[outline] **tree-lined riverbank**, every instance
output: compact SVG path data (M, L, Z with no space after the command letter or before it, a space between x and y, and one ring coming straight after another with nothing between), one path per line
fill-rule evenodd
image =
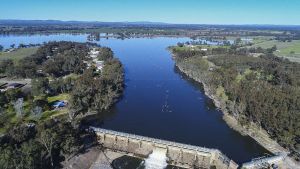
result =
M297 133L299 127L296 122L299 118L297 113L299 100L297 95L299 82L295 71L285 69L292 66L296 70L298 64L277 58L270 53L267 53L257 58L249 55L240 50L222 49L223 52L219 54L215 53L219 50L205 52L201 51L195 51L187 48L181 49L174 47L171 50L177 66L179 70L191 78L203 84L205 94L212 99L217 107L221 109L224 114L224 119L228 124L231 127L243 134L248 135L272 153L285 152L289 152L283 146L290 149L297 160L297 148L299 144ZM289 119L285 127L281 122ZM281 107L285 105L290 105L286 110ZM205 56L209 53L214 53L214 55ZM279 110L273 109L280 106ZM287 91L290 95L284 95ZM277 120L271 118L277 116ZM281 71L283 67L286 72ZM278 93L273 96L273 92ZM269 109L274 111L266 111ZM288 138L285 134L289 134ZM277 143L278 141L282 146Z

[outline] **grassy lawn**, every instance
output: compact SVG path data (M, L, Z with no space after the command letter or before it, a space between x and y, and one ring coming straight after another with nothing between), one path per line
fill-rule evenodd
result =
M16 62L23 58L31 55L35 53L39 49L35 47L31 47L33 48L24 48L16 49L15 51L7 53L8 52L0 52L0 60L9 59L15 60L13 61Z
M44 112L40 120L45 120L55 117L67 114L69 112L67 108L62 108L64 109L56 110L48 111Z
M60 109L48 111L44 112L41 118L41 120L44 120L54 117L66 114L70 111L69 110L67 107L65 107ZM61 94L56 96L48 97L48 99L47 99L50 106L53 102L60 100L64 100L68 101L70 99L70 95L65 93Z
M266 42L271 40L272 37L260 36L259 36L252 37L253 41L251 41L255 44L258 44Z
M48 97L48 103L50 104L58 100L69 100L70 96L69 94L64 93L56 96Z

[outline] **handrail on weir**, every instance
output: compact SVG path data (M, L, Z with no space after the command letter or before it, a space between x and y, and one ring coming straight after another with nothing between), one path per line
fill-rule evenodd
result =
M252 161L248 162L242 164L242 168L251 168L259 166L266 164L270 164L270 165L283 160L287 157L287 154L285 153L280 153L274 156L264 158L254 159Z

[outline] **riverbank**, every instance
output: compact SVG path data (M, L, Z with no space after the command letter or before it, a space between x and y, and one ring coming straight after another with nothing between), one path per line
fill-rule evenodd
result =
M224 98L221 98L222 96L214 94L214 91L209 88L207 84L205 84L203 80L200 80L206 77L199 76L199 71L198 74L194 72L185 64L180 64L181 62L177 60L176 59L176 54L172 53L174 60L175 58L176 66L180 72L184 73L186 75L190 78L202 84L203 86L204 91L205 95L209 97L214 102L215 106L223 112L223 118L229 127L237 131L242 134L242 135L251 137L253 139L259 144L267 150L272 153L275 154L281 153L282 154L289 154L289 151L281 146L274 140L270 137L270 136L265 130L253 123L251 123L247 125L242 125L234 115L229 114L225 103ZM296 167L300 165L291 158L287 157L285 161L287 161L285 166L294 166L292 167L285 167L288 168L298 168ZM207 60L209 67L209 69L214 69L214 65L212 64Z
M211 99L214 103L215 106L222 111L223 115L223 119L229 127L238 132L242 135L251 137L253 139L260 145L273 154L289 154L289 151L281 146L274 140L270 137L270 136L265 130L253 123L250 123L250 125L246 126L241 125L236 117L228 113L228 111L225 105L226 104L221 102L223 101L215 95L213 93L205 83L199 78L194 75L192 71L185 69L179 64L175 60L175 64L179 71L197 82L202 84L205 95ZM286 157L283 162L282 166L284 167L282 168L293 169L298 169L300 165L298 161L297 163L292 157ZM172 57L174 58L176 57L174 53L172 53Z
M274 154L280 152L284 152L288 153L288 151L282 147L275 141L271 139L267 132L260 128L256 125L255 124L251 124L250 126L245 127L240 124L236 118L228 113L228 111L225 106L219 98L213 94L212 93L205 83L200 79L193 76L192 72L188 72L190 71L184 69L176 63L176 65L179 70L190 78L202 84L203 86L204 92L206 96L207 96L214 102L215 106L223 112L223 118L226 123L233 129L239 132L240 134L249 136L255 140L262 146L272 153Z

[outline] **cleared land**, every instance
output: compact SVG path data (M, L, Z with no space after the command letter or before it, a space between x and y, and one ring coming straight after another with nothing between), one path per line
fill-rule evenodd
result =
M15 51L9 52L0 52L0 60L9 59L15 60L13 61L16 62L23 58L31 55L35 53L39 49L35 47L31 48L24 48L16 49Z
M296 62L300 62L300 40L295 40L291 42L281 42L274 40L270 40L272 41L264 41L260 43L258 43L252 46L253 47L260 47L264 48L264 49L273 47L275 44L277 47L278 51L275 52L275 56L276 55L280 57L284 57L292 61Z

